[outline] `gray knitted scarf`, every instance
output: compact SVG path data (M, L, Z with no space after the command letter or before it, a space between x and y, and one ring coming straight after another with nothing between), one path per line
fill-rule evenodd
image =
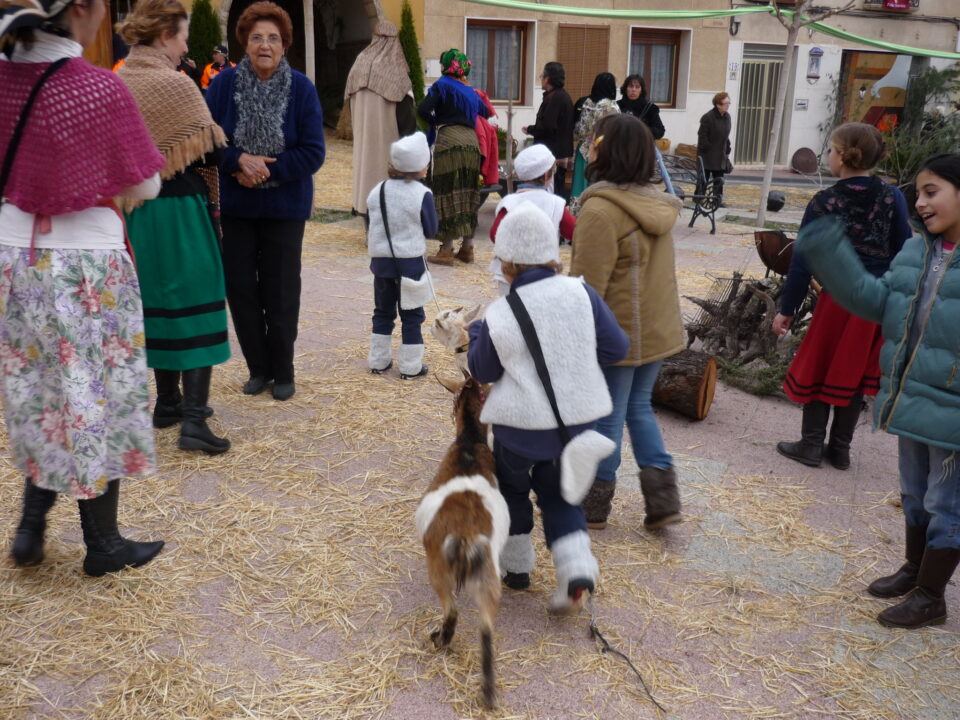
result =
M234 133L234 144L247 153L275 157L285 150L285 140L283 128L285 114L289 103L292 75L287 59L283 57L274 73L265 81L261 81L254 71L248 57L244 57L237 67L234 97L237 109L237 121Z

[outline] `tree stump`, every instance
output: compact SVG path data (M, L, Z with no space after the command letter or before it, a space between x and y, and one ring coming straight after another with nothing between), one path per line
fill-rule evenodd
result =
M678 354L664 360L663 364L653 390L652 399L655 404L674 410L695 420L702 420L707 416L713 400L717 376L717 364L713 356L694 350L684 350Z

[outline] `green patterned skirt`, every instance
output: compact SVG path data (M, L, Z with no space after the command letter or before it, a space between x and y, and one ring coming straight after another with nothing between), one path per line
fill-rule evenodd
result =
M225 284L219 245L203 198L199 195L178 197L162 197L150 200L127 216L127 229L134 252L138 276L140 280L145 322L147 365L153 369L184 370L207 367L224 362L230 357L225 300Z
M480 185L481 155L475 130L461 125L449 125L439 128L434 146L432 165L426 182L433 192L439 223L437 239L447 241L459 237L473 237L477 224L477 215L481 202Z

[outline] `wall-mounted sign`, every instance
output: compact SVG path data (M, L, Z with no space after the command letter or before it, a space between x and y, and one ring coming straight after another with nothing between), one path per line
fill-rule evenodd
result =
M805 99L795 99L795 111L807 111L809 106L809 100L804 98Z
M911 12L917 10L920 5L920 0L863 0L863 9L868 10L874 10L900 12Z

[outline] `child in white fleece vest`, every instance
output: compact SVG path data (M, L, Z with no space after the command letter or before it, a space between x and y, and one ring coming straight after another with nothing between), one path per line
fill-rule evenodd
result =
M418 132L400 139L391 145L389 179L376 185L367 197L368 217L368 252L371 258L370 269L374 276L374 308L368 366L372 373L382 374L392 366L391 352L392 334L398 312L401 320L402 341L398 355L400 378L406 380L424 377L429 369L422 363L424 348L421 327L425 319L423 307L406 310L400 307L401 276L418 279L426 272L424 257L425 239L436 235L438 223L432 192L418 180L425 177L430 161L430 152L425 136ZM386 229L388 225L390 233L389 242ZM381 207L381 195L385 201Z
M628 349L627 337L602 299L579 279L561 276L555 224L532 203L522 203L505 216L499 228L496 249L512 292L521 298L535 328L557 400L558 410L572 441L565 445L531 354L507 298L499 298L488 307L484 319L470 325L469 370L479 382L493 383L480 418L492 425L498 484L510 511L510 534L500 559L506 585L517 590L529 586L535 558L530 533L533 527L533 510L529 495L532 488L542 511L545 538L554 560L558 586L550 604L553 612L568 612L576 609L586 593L593 591L599 574L581 508L568 502L561 487L561 456L612 407L600 366L621 361Z

